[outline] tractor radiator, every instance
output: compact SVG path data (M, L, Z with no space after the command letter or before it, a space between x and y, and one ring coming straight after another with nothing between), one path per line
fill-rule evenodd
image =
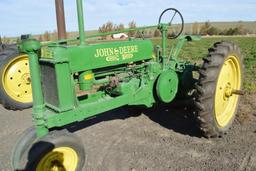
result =
M53 106L59 106L58 94L57 87L56 75L55 68L54 64L44 62L40 62L41 70L42 83L43 93L46 104L49 104Z

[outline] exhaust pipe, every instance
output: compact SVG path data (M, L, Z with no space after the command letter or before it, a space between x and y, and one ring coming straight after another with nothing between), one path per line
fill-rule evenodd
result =
M65 16L64 5L63 0L55 0L56 15L57 25L58 38L59 40L62 39L66 39L67 37L66 31Z
M84 21L83 6L83 0L76 0L77 6L77 11L78 21L79 31L80 45L82 45L86 44L85 41L85 36Z

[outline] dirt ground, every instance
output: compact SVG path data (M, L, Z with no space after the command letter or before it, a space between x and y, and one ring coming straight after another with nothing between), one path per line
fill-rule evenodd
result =
M123 108L108 112L93 119L76 124L74 128L75 133L81 137L87 152L86 166L86 170L93 171L158 171L181 170L217 170L256 171L256 95L256 94L245 95L241 103L238 117L228 134L221 138L209 139L203 138L200 132L195 126L195 122L189 118L187 111L179 110L166 106L154 111L149 109L138 116L133 116ZM31 120L31 110L27 110L19 112L8 111L0 107L0 119L1 123L0 140L0 171L11 171L10 164L10 155L15 142L21 132L32 125Z

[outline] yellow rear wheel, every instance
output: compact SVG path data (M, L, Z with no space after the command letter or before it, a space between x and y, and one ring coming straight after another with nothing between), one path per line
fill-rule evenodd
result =
M30 80L29 64L28 57L27 55L21 55L14 57L5 67L3 73L2 82L4 89L9 96L16 101L22 103L31 103L32 101L31 78Z
M0 96L2 103L6 108L14 110L19 110L31 107L32 105L32 92L30 74L29 69L29 65L28 56L24 54L19 54L19 52L17 48L8 48L3 51L0 54Z
M204 62L199 72L200 75L198 84L196 86L196 101L195 101L197 112L196 112L200 127L206 137L213 137L220 136L228 130L231 126L234 120L236 114L239 101L239 95L241 91L243 67L242 62L243 58L241 54L240 49L236 44L229 42L219 42L214 45L209 51L208 57L204 58Z

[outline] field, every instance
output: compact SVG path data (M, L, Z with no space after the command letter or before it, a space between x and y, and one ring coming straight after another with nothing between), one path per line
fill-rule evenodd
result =
M220 41L224 40L228 41L232 41L238 44L241 48L242 52L244 56L244 64L245 68L244 77L244 89L249 93L255 93L256 91L256 37L208 37L198 41L188 42L184 47L182 50L180 55L181 59L188 60L193 60L191 61L200 63L202 58L206 56L208 52L208 48L213 46L214 43ZM154 44L161 44L161 43L160 39L153 39ZM172 42L175 44L176 42L177 41ZM170 41L169 46L171 43Z

